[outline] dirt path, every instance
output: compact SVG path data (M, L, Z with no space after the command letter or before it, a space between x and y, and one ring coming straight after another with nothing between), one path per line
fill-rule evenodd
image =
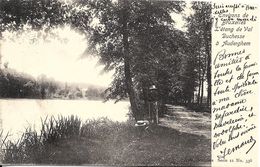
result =
M118 153L118 156L111 158L113 162L117 162L114 164L133 165L156 165L167 166L171 165L178 166L211 166L210 157L211 159L211 121L210 114L200 112L196 112L189 110L185 107L181 106L177 106L167 105L168 111L164 118L160 118L160 126L151 126L149 133L133 139L127 142L127 144L123 144L124 149L118 148L118 142L111 150Z
M175 129L181 132L183 132L197 135L204 136L208 139L212 138L211 137L211 117L209 113L196 112L188 109L187 108L183 106L179 106L167 105L168 111L164 118L160 118L160 125L163 126Z

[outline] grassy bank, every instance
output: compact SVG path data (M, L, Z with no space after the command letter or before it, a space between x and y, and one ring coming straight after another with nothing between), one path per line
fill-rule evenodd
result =
M72 116L68 118L62 117L57 119L51 118L42 120L42 129L40 133L28 128L24 134L17 142L5 141L3 148L3 163L8 164L21 164L93 164L126 165L196 165L198 161L203 162L209 162L211 154L210 145L210 141L200 136L183 133L170 129L158 126L151 126L148 131L140 131L134 127L132 120L124 123L113 122L105 118L94 120L90 120L83 123L76 117Z

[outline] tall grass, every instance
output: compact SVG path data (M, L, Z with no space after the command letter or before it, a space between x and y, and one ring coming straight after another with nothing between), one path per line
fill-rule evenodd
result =
M126 122L116 122L112 121L107 118L102 118L95 120L87 120L83 125L81 129L81 134L82 138L87 139L87 144L89 145L88 150L89 148L89 161L93 164L112 164L110 165L117 164L117 159L121 156L120 154L123 148L125 148L128 143L135 138L135 130L134 123L130 119Z
M41 120L41 130L39 132L29 127L16 142L10 141L5 138L4 144L2 144L3 156L3 162L9 164L17 163L28 164L66 164L101 163L108 162L112 155L111 148L115 145L123 145L125 139L131 140L134 136L130 134L134 133L134 127L131 122L124 123L114 122L106 118L100 118L96 120L87 120L83 125L79 118L74 116L67 117L59 116L58 118L50 117Z
M40 136L40 139L44 140L42 141L44 142L51 143L55 142L59 140L73 137L77 137L80 135L81 121L79 118L72 115L73 116L68 117L64 117L60 116L56 120L53 116L49 119L46 117L44 121L42 119L42 128Z
M91 138L99 138L101 139L110 136L113 132L113 134L121 130L126 128L126 126L129 128L133 127L129 122L125 123L116 122L112 121L105 117L106 118L101 118L94 120L87 120L84 124L81 129L81 136Z
M73 139L78 138L80 134L81 122L79 118L74 116L66 117L59 116L56 120L54 117L48 118L46 117L41 123L42 129L38 132L29 127L16 142L10 141L4 141L2 145L3 157L3 163L43 163L47 161L52 162L52 157L53 159L56 150L52 149L62 143L66 139Z
M31 128L27 128L19 140L15 142L11 141L2 133L1 142L3 153L3 164L45 164L49 165L53 164L66 165L98 164L115 165L160 165L158 164L166 165L183 164L183 162L191 163L195 160L206 160L210 159L210 142L208 139L206 146L204 142L206 140L195 135L186 134L182 134L174 130L158 126L151 126L151 131L143 133L133 126L134 122L130 121L122 123L118 122L114 122L106 118L102 118L95 120L89 120L83 123L76 116L64 117L61 116L57 118L52 117L42 120L42 129L38 132ZM195 149L199 154L193 154Z

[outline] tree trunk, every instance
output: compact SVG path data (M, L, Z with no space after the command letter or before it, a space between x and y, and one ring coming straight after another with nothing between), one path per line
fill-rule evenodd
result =
M192 92L191 103L194 103L194 92Z
M211 57L209 54L207 69L207 80L208 86L207 90L208 88L207 93L207 105L210 106L211 102L211 58L209 57Z
M199 77L199 83L198 87L199 87L197 98L197 103L199 104L200 103L201 91L201 86L202 82L201 81L201 77Z
M204 73L203 71L201 82L202 83L201 86L201 90L200 103L201 105L203 103L204 89Z
M203 69L202 74L202 85L201 92L202 90L201 95L201 100L200 100L202 105L203 102L204 90L205 73L206 71L207 61L207 57L204 58L204 64L203 62L204 66L202 69ZM204 38L205 42L206 44L206 41Z
M123 44L124 52L123 50L124 58L124 69L125 77L126 87L130 102L132 112L135 119L135 120L139 120L140 118L138 111L138 108L136 100L136 96L134 91L132 78L130 66L131 59L129 55L129 43L128 39L129 34L127 21L128 19L128 2L127 0L123 0L123 8L122 15L123 13L122 20L122 30L123 40Z
M199 83L198 87L199 87L197 98L197 102L199 105L200 101L200 97L201 85L201 64L200 55L198 56L199 60L199 64L198 68L199 72Z
M144 106L144 111L145 111L144 115L149 117L149 110L148 95L148 87L144 84L146 83L142 83L142 90L143 94Z
M209 36L206 32L211 28L209 23L208 23L205 29L204 34L205 43L206 47L205 46L207 57L207 75L206 75L208 87L207 94L207 105L210 106L211 102L211 53L210 52L211 48L211 44L210 46L209 41L211 41L211 33ZM206 38L210 37L209 38L209 39Z

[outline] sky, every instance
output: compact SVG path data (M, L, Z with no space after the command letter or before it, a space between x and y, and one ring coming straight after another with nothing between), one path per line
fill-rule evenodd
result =
M68 25L51 30L51 33L47 33L43 30L37 31L32 31L29 27L25 28L25 31L19 32L13 32L5 31L3 34L3 39L1 42L0 54L2 55L2 64L7 62L9 68L13 68L19 72L23 72L31 75L36 78L43 73L48 77L53 78L57 81L65 82L82 83L106 87L111 83L112 79L113 71L106 73L102 73L103 66L98 64L98 57L90 55L85 55L83 59L80 59L87 46L88 42L84 35L72 29ZM176 21L176 28L184 30L183 27L185 23L182 18L182 15L173 14L172 16ZM190 14L189 3L185 11L186 14Z
M186 31L188 29L185 26L186 22L184 18L183 20L183 17L187 17L191 15L192 13L193 15L193 11L191 9L191 3L187 1L186 3L186 7L185 7L183 12L181 13L183 14L177 14L173 12L171 15L172 19L175 20L176 24L175 23L175 28L179 29L180 30Z
M19 72L27 73L36 78L43 73L48 77L54 78L56 81L92 84L100 86L108 86L112 79L112 72L101 74L103 67L102 65L98 65L98 58L91 55L86 55L84 59L80 58L84 52L87 46L87 41L83 35L73 30L68 25L66 26L57 28L50 31L56 35L52 36L50 33L46 33L43 31L33 31L29 30L18 34L11 32L4 32L3 35L4 39L1 43L2 64L8 62L8 67L15 69Z

